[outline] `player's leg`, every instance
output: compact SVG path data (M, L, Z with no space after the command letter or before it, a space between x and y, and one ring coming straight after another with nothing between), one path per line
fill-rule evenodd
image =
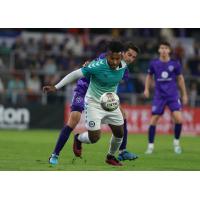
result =
M154 148L154 144L156 131L156 126L158 121L160 117L160 115L152 115L151 119L150 120L150 125L148 131L148 145L147 149L145 153L148 154L154 153L153 152Z
M69 138L69 137L71 133L79 122L81 117L82 112L84 109L84 98L81 94L75 93L75 94L72 101L71 112L67 123L62 129L58 138L56 145L52 154L50 158L49 159L49 163L54 165L58 163L58 158L61 151Z
M182 114L180 110L181 110L181 104L179 99L175 99L170 101L169 100L168 105L172 113L172 116L175 124L174 127L174 141L173 139L174 152L178 154L182 153L182 150L180 144L180 139L182 128Z
M121 106L120 109L122 113L124 121L123 130L124 128L124 134L122 142L121 146L120 144L118 159L121 161L126 160L133 160L139 157L135 154L127 151L126 147L127 145L128 132L127 125L126 115L123 109L122 108Z
M85 120L87 131L84 132L79 134L79 133L75 135L74 140L73 149L75 156L80 157L81 157L82 151L82 143L88 144L95 143L100 139L101 132L100 130L102 115L101 111L102 109L99 105L94 102L85 103Z
M124 132L123 127L123 117L120 109L119 108L114 111L110 112L109 115L108 115L106 111L104 111L105 115L103 119L102 118L102 123L109 124L110 128L111 128L112 132L113 133L111 137L109 149L106 159L106 163L117 166L121 166L122 165L115 157L115 153L118 151L123 139Z
M109 150L106 158L106 163L111 164L109 165L122 166L122 165L115 157L116 152L118 151L123 139L123 125L119 126L109 124L110 128L111 128L112 132L113 133L111 137Z
M163 113L165 108L166 102L167 101L160 99L156 99L156 97L153 101L152 112L152 116L151 118L149 127L148 132L148 145L147 149L145 153L148 154L152 154L154 149L154 145L156 130L156 126L158 121L160 117Z

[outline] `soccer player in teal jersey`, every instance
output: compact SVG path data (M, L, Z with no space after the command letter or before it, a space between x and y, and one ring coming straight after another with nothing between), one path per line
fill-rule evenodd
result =
M45 86L43 91L50 92L55 91L77 79L83 77L90 77L90 84L86 96L85 100L86 120L86 128L89 130L83 133L75 135L74 142L74 151L77 152L77 155L81 155L81 143L96 143L99 139L101 134L100 127L101 123L108 123L113 133L110 143L110 147L105 161L109 164L117 166L123 165L115 158L115 154L118 150L121 144L123 136L123 117L121 112L119 108L114 111L110 112L103 110L100 104L100 96L106 92L116 92L117 87L120 81L122 80L125 70L127 67L126 63L122 59L123 45L119 42L114 41L109 44L107 53L106 58L98 61L94 61L90 63L87 67L82 68L72 72L63 78L57 85L53 86Z

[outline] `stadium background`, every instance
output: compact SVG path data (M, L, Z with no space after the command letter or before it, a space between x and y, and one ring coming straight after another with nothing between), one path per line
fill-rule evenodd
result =
M46 170L110 170L193 170L199 170L199 147L200 137L196 137L200 132L200 93L199 89L200 85L200 29L116 29L0 29L0 153L0 170ZM66 74L79 67L87 60L91 60L105 50L105 40L116 39L133 41L142 51L137 60L130 68L130 80L120 86L120 97L128 118L128 125L129 133L128 140L127 149L138 154L140 158L133 162L125 162L123 168L115 168L104 164L105 155L110 138L110 134L102 134L101 140L96 145L84 145L83 159L72 163L73 157L72 146L74 137L70 137L59 158L59 165L53 168L48 163L48 158L55 144L60 130L67 119L69 112L69 106L71 101L74 84L67 86L55 94L47 95L42 92L42 86L48 84L54 84ZM183 71L189 96L189 105L183 110L184 119L183 134L188 135L182 137L183 154L179 156L175 155L172 148L173 128L169 111L165 113L158 126L158 133L155 144L156 150L152 157L144 154L147 143L147 131L150 115L151 99L145 100L143 96L144 82L149 60L157 56L157 44L162 39L170 41L173 48L173 57L178 58L184 67ZM105 125L102 132L111 133ZM84 129L83 121L79 125L78 129Z
M184 125L183 130L184 134L200 134L200 120L198 116L200 115L200 82L199 78L200 74L200 29L152 29L148 28L134 29L119 29L115 28L109 29L69 29L0 29L0 128L15 128L19 129L36 128L46 128L44 129L60 128L66 120L73 92L74 84L68 86L55 94L49 95L43 94L41 89L43 85L54 84L58 82L64 75L81 66L87 60L91 60L96 57L105 50L106 40L119 39L123 41L132 41L141 49L141 53L135 63L130 66L130 79L119 86L119 94L122 105L124 103L128 118L129 131L133 133L142 133L146 132L150 115L150 106L151 99L145 100L143 96L144 82L149 60L157 56L157 48L159 40L167 40L172 44L173 52L173 57L179 59L183 66L183 71L189 96L189 103L188 107L184 109ZM172 123L170 119L170 114L167 110L158 127L158 132L163 133L171 133ZM84 125L83 120L78 127L83 129ZM102 128L106 131L106 127Z

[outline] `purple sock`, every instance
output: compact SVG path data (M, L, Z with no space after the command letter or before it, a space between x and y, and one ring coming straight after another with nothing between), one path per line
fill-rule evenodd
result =
M119 149L119 150L123 150L126 149L127 141L128 132L127 127L127 121L128 120L124 119L124 127L123 125L124 130L124 134L122 143Z
M180 137L182 128L182 124L175 124L174 133L175 139L179 139Z
M152 125L150 125L148 133L148 139L149 143L154 143L155 134L156 126Z
M62 129L58 139L53 153L57 155L59 155L60 152L64 146L67 141L69 137L71 132L72 132L73 129L72 128L68 126L64 126L63 129Z

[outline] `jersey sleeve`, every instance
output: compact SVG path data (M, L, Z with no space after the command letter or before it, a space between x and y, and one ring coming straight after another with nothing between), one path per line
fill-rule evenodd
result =
M95 72L96 74L99 67L100 66L98 61L93 61L86 66L82 68L81 69L83 74L86 78L90 78L90 76L95 74Z
M149 73L147 74L153 75L155 72L153 67L153 63L152 60L149 64L149 67L147 72Z
M178 61L177 61L175 69L175 73L177 77L178 76L182 74L182 66L180 62Z

